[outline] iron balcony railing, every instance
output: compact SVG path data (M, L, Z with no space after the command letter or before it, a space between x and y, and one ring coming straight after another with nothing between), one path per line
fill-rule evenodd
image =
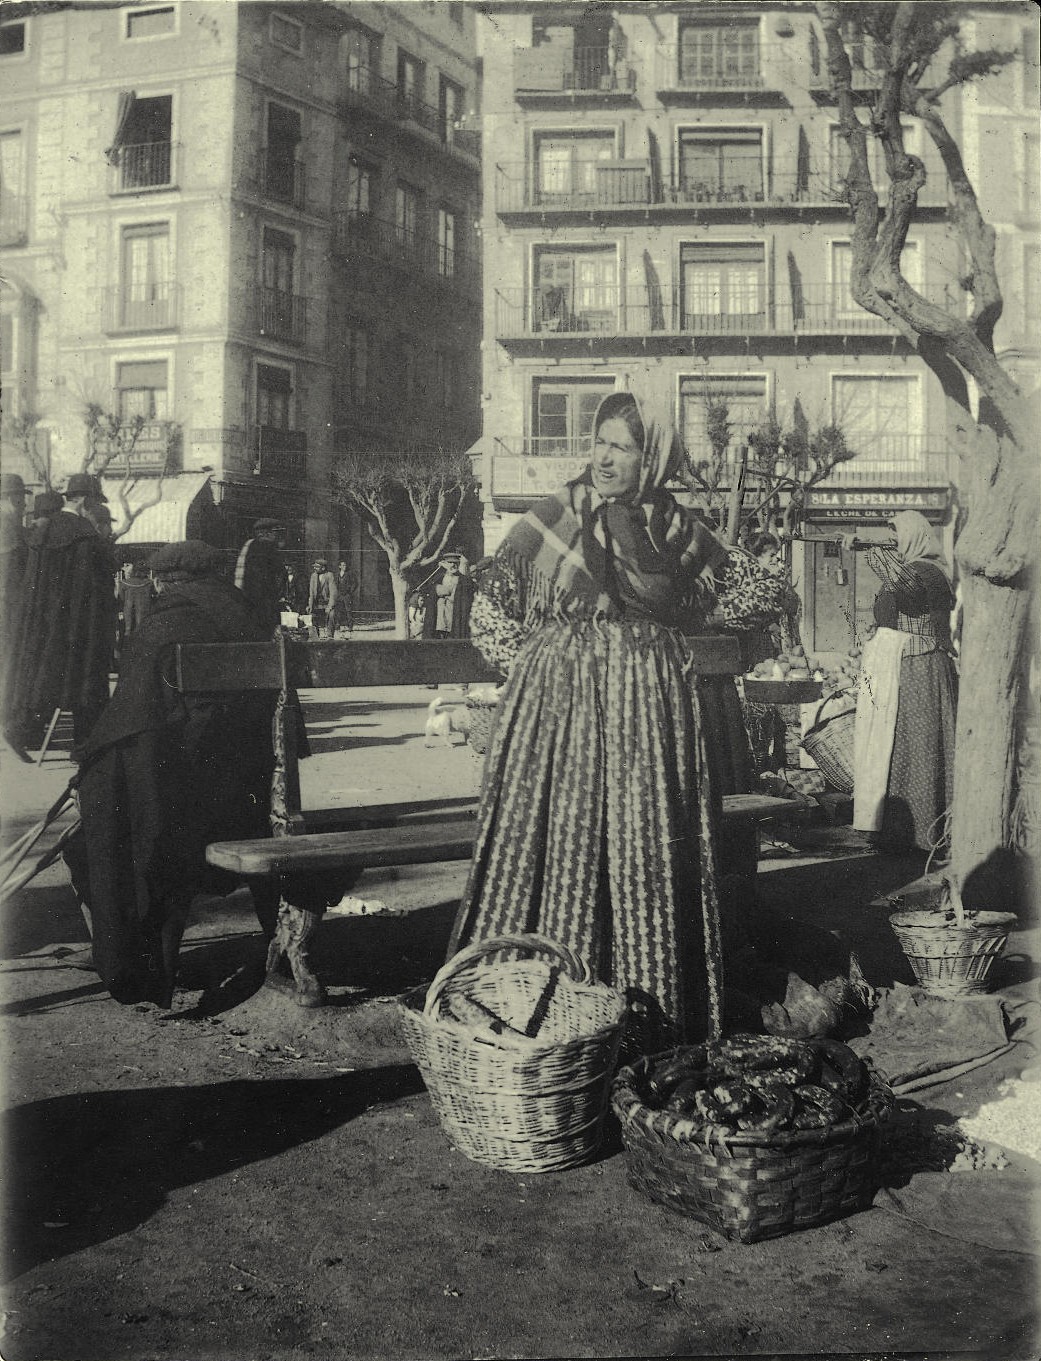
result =
M497 213L581 213L652 208L663 210L681 208L720 214L751 208L830 208L848 212L841 170L776 172L766 175L742 165L723 163L715 180L683 171L660 182L648 161L628 159L578 163L570 167L543 167L524 162L503 163L496 166L495 200ZM918 192L919 207L945 207L948 203L946 180L939 171ZM882 204L886 201L888 184L885 180L875 186Z
M796 68L790 49L786 45L741 41L720 41L714 47L704 46L697 48L683 43L661 46L656 55L656 88L659 93L678 94L720 93L731 92L747 94L779 90L791 80Z
M0 246L12 246L22 243L27 238L28 222L28 202L26 197L9 193L0 186Z
M479 277L475 258L415 229L369 214L344 213L337 216L334 235L334 249L345 258L357 257L378 261L437 280L471 293Z
M612 285L546 289L500 288L495 293L497 339L504 342L533 338L542 340L601 337L607 338L682 335L712 336L888 334L894 330L887 321L860 307L851 297L848 284L804 284L789 280L771 292L763 281L756 290L743 279L740 292L728 301L706 287L666 288L637 285L622 289ZM954 311L954 303L940 303Z
M260 287L255 293L256 327L260 335L300 345L307 344L309 300L284 290L268 287Z
M295 481L304 479L306 475L307 455L307 432L260 425L253 427L251 433L251 446L254 470L259 475L278 480Z
M565 94L592 96L605 94L632 96L636 91L636 70L628 61L617 57L608 46L582 46L570 48L565 45L544 44L537 47L516 50L514 56L514 91L518 98Z
M476 159L480 158L481 144L479 131L459 126L458 121L448 119L442 109L427 102L415 92L403 89L368 66L352 66L348 70L340 101L341 107L349 113L361 110L379 117L418 127L435 137L445 149Z
M255 189L259 196L302 210L306 207L306 164L296 156L292 148L263 147L259 152L254 179Z
M180 323L180 287L167 281L149 283L146 287L119 286L108 289L105 294L105 330L110 333L175 329Z
M178 167L179 144L168 140L121 146L118 151L116 163L112 167L112 193L123 193L172 187L176 182Z
M128 461L131 472L135 474L153 474L176 471L179 460L181 428L173 421L151 421L142 425L129 455L120 454L114 441L99 439L96 450L102 459L115 455L109 465L110 475L117 476L126 470Z
M869 48L847 45L851 68L851 84L854 92L865 93L880 89L886 71L879 56ZM817 96L821 95L831 98L831 84L826 61L824 44L817 47L811 46L808 80L809 89Z

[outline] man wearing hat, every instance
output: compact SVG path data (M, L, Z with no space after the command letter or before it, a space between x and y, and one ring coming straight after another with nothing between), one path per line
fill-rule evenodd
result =
M309 596L308 609L311 614L316 637L321 637L321 630L325 628L329 637L333 637L335 633L335 612L339 594L335 576L328 568L327 561L323 558L317 558L314 563L309 585Z
M17 749L31 744L56 709L71 710L75 742L83 742L108 700L108 682L116 635L115 566L111 550L90 519L91 510L106 501L98 478L78 472L69 478L62 508L51 516L41 532L31 536L17 621L12 632L5 701L4 733Z
M285 566L281 550L284 540L284 527L274 518L261 518L253 523L253 536L241 547L236 564L235 584L249 602L256 622L266 637L270 637L280 623L281 607L280 603L285 573Z

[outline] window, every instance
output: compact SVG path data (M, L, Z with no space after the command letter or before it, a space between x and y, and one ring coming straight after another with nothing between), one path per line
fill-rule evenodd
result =
M711 374L703 377L682 379L680 393L682 438L690 456L696 463L713 459L714 453L708 432L708 418L711 409L718 404L725 404L730 436L724 457L734 462L739 447L747 442L749 434L762 425L768 413L768 380L765 374L718 375Z
M117 364L117 378L118 414L125 421L139 416L148 421L168 419L167 361L163 359L121 363Z
M124 228L122 235L122 286L120 291L118 324L122 327L140 329L163 327L172 324L173 316L170 281L169 234L168 223Z
M347 331L345 341L345 371L344 375L347 398L354 406L364 406L368 400L369 388L370 338L368 332L360 326L349 325Z
M613 159L616 154L614 133L602 133L538 136L535 145L536 177L536 201L539 205L573 206L596 202L597 196L597 167L599 163Z
M424 68L422 63L402 49L399 49L397 67L397 87L399 103L404 114L408 116L418 104L422 103L424 86Z
M878 320L854 301L851 291L852 248L850 242L831 242L831 289L830 304L832 319L854 323L858 321L871 327L879 324ZM901 256L901 270L908 283L920 293L924 287L922 254L916 241L906 241Z
M347 87L351 91L363 94L372 93L379 75L380 65L380 51L379 38L363 29L349 29L345 35L347 71Z
M890 375L867 376L842 375L833 377L832 418L841 427L849 446L857 452L857 469L869 464L886 464L886 471L897 471L896 465L907 470L917 463L923 427L920 381L914 376Z
M263 228L261 308L260 330L263 334L288 340L301 340L302 318L302 301L294 296L295 239L287 233L271 228Z
M269 32L270 40L277 46L296 54L303 54L303 25L278 13L270 15Z
M681 248L681 267L683 328L716 332L742 332L766 321L766 270L764 245L756 243L687 244Z
M590 453L593 423L596 411L603 398L616 389L613 378L579 379L564 382L548 379L535 381L533 392L533 431L529 451L535 455L585 457Z
M437 397L438 404L444 412L451 411L455 406L458 395L458 358L455 352L447 350L437 350L435 354Z
M829 186L832 193L842 195L843 183L848 172L850 160L850 145L836 124L830 128L829 157ZM886 171L884 150L880 138L868 135L868 161L872 182L877 192L881 193L888 189L889 179ZM902 124L905 149L909 154L920 154L920 124Z
M1037 132L1024 133L1024 174L1022 180L1022 211L1031 218L1032 225L1037 225L1041 209L1041 139Z
M404 182L399 182L396 189L395 202L395 230L397 244L405 254L414 255L418 249L419 191L414 187Z
M732 19L724 23L683 25L680 32L679 71L680 84L685 87L716 89L725 88L745 88L758 85L760 80L759 24Z
M348 162L346 188L346 210L349 219L354 220L368 216L371 210L373 173L370 168L352 157Z
M546 249L539 251L536 257L535 278L534 329L541 331L606 331L615 326L618 316L617 259L614 248L587 250L568 250Z
M169 5L155 8L133 10L126 15L126 38L131 39L157 37L173 32L175 28L175 6Z
M302 119L297 110L273 102L268 104L267 117L267 142L264 152L264 192L278 202L302 206L302 167L298 160L298 149L302 140Z
M257 363L257 425L281 431L291 429L292 374L289 369L267 364Z
M724 202L754 202L763 200L763 175L762 134L760 130L689 130L681 132L679 148L679 174L681 195L685 201Z
M0 58L22 54L26 51L26 26L24 22L13 22L0 25Z
M27 204L24 188L24 162L22 133L17 130L0 134L0 244L11 245L23 239L27 229Z
M438 239L437 243L438 255L438 272L443 277L453 277L456 272L456 246L455 242L456 216L450 209L440 208L438 214Z
M1041 246L1034 244L1025 244L1024 252L1023 333L1035 341L1041 313Z
M395 405L399 406L416 400L417 375L416 352L414 343L407 334L401 333L395 338L392 348L387 356L387 375L390 381L389 390Z
M113 143L106 153L110 160L119 167L119 184L121 189L131 190L161 187L172 184L172 95L138 98L132 91L119 95L116 130Z
M449 147L453 143L456 124L462 120L464 113L463 101L464 97L462 88L442 75L439 90L439 121L441 138Z

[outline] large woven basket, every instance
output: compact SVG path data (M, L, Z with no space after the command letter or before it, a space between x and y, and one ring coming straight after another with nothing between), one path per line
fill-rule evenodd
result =
M802 738L801 745L818 767L829 785L840 793L852 793L854 789L854 743L856 720L856 709L854 704L833 714L823 716Z
M924 992L937 997L954 998L974 995L987 991L991 965L1004 951L1009 933L1019 920L1014 914L1001 912L972 912L967 914L963 926L948 919L941 910L904 910L890 917L890 924Z
M467 742L476 754L485 754L491 741L491 736L498 710L497 706L475 704L469 707L468 716Z
M532 1172L559 1170L587 1161L601 1140L624 1022L625 1000L617 990L592 980L587 966L569 949L535 934L491 938L462 950L437 974L425 995L418 991L405 999L400 1011L405 1036L447 1137L458 1150L476 1162L509 1171ZM497 1017L509 1027L496 1034L485 1024L451 1019L453 1011ZM512 955L492 964L489 955ZM519 951L544 958L515 958Z
M882 1128L893 1107L893 1096L884 1080L872 1070L866 1115L824 1128L770 1133L695 1129L690 1119L648 1107L639 1095L645 1075L659 1062L677 1051L644 1058L619 1072L612 1087L612 1106L621 1123L631 1184L655 1202L700 1221L732 1239L749 1243L822 1224L869 1207L877 1185Z

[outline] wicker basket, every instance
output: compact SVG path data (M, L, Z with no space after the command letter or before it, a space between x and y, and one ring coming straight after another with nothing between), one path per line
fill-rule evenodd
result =
M881 1077L872 1070L866 1115L824 1128L770 1133L695 1129L687 1118L647 1107L639 1094L645 1074L672 1052L644 1058L618 1073L612 1088L612 1106L621 1123L631 1185L657 1203L698 1220L730 1238L749 1243L822 1224L869 1207L876 1188L882 1129L893 1108L893 1095Z
M405 1036L447 1137L459 1151L478 1163L521 1173L559 1170L585 1162L600 1144L623 1027L625 1002L619 991L592 980L587 966L567 948L534 934L487 939L461 951L437 974L426 993L413 993L400 1007ZM496 1016L509 1027L497 1036L486 1026L450 1019L453 1006ZM549 955L551 959L517 959L518 951ZM487 957L502 951L514 956L490 965Z
M854 744L856 720L856 704L846 701L847 707L829 714L824 705L820 711L823 715L802 738L801 746L818 767L829 785L840 793L852 793L854 789Z
M469 707L468 716L467 742L475 753L484 754L488 748L498 709L496 705L481 705L475 704Z
M890 917L890 923L922 989L933 997L956 998L982 993L988 989L988 977L993 961L1003 953L1009 932L1017 922L1015 914L996 912L975 912L967 913L964 926L950 919L941 911L926 909L900 912Z

